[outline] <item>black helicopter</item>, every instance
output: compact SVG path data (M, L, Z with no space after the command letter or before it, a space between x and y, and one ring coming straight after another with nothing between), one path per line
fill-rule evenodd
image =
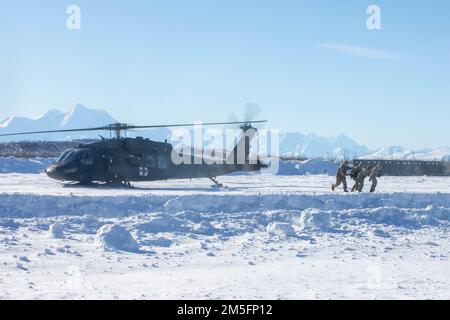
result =
M227 122L203 123L202 126L221 125L239 125L243 132L232 152L222 162L206 163L202 153L198 155L190 150L188 163L174 163L171 152L177 152L178 157L183 158L183 154L175 150L170 143L154 141L140 137L134 138L126 138L121 134L129 130L157 128L182 127L194 126L194 124L183 124L138 126L121 123L116 123L101 127L76 129L42 131L1 134L0 137L7 136L68 132L75 132L107 130L114 133L114 137L109 139L104 138L100 141L85 144L81 144L76 148L65 151L45 171L49 177L57 180L89 184L93 182L99 182L114 185L120 185L131 186L131 182L176 179L209 178L217 186L223 186L215 180L219 176L239 171L256 171L268 166L259 159L251 160L249 156L250 142L255 135L257 130L251 124L256 123L263 123L265 120L243 122L239 121Z

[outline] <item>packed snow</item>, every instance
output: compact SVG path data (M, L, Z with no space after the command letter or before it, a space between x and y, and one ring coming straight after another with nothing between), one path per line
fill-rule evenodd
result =
M263 299L311 299L450 298L450 244L448 237L450 222L450 177L380 177L378 191L373 194L367 192L346 194L340 189L334 193L329 190L334 178L328 175L298 175L294 176L248 175L220 177L223 188L212 188L208 179L180 180L138 183L132 188L85 187L53 181L42 174L0 173L0 299L87 299L91 298L126 299Z

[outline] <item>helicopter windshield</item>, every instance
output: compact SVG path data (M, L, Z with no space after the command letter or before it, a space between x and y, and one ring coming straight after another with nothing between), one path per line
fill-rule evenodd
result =
M66 162L73 156L75 152L72 150L66 150L56 161L56 163L62 163Z
M56 163L64 163L75 162L80 163L86 165L91 165L93 164L93 160L88 150L80 149L72 149L64 152L56 161Z

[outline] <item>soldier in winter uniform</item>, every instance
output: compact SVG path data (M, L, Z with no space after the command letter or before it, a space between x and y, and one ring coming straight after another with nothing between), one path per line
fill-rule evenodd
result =
M346 176L346 172L348 169L348 165L347 161L343 161L339 167L336 174L336 183L332 185L332 190L335 191L335 188L339 186L342 182L345 193L346 192L348 192L347 185Z
M363 190L364 184L365 179L371 174L372 170L370 166L366 166L368 167L362 169L358 174L356 180L355 186L352 189L352 191L356 191L360 192Z
M354 166L351 171L350 176L355 182L351 190L353 192L357 190L357 179L358 175L361 171L363 169L361 165L359 164L358 164Z
M375 191L377 184L377 178L379 175L382 168L381 164L379 164L373 168L370 175L369 179L372 183L371 187L370 192L375 192Z

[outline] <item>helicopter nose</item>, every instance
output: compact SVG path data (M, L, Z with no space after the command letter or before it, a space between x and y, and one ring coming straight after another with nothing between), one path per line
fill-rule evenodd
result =
M45 171L45 172L47 175L49 177L53 179L60 180L62 180L62 177L60 167L59 167L54 164L51 164Z

